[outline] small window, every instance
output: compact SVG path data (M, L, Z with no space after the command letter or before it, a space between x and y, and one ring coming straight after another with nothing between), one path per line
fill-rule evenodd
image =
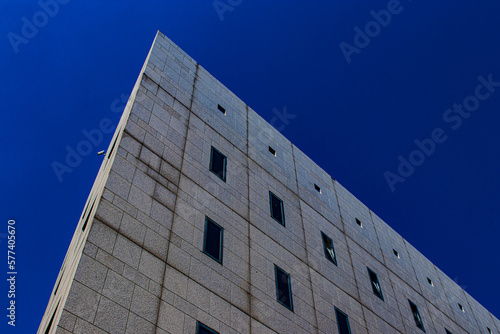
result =
M271 192L270 193L270 198L271 216L277 221L284 226L285 222L283 204L282 200L280 199L275 195Z
M219 103L218 108L219 112L220 111L225 115L226 115L226 111L225 108L223 108Z
M118 137L118 135L114 140L113 144L108 154L107 158L108 160L111 156L111 154L112 154L116 144Z
M276 156L276 152L273 148L269 146L269 151L272 155Z
M317 192L318 191L321 195L322 192L320 187L316 184L314 184L314 186Z
M212 258L216 261L222 264L223 237L223 228L207 217L205 226L204 241L203 252Z
M83 225L82 226L82 231L85 231L87 225L89 221L90 215L94 206L96 199L94 199L94 200L91 207L90 208L89 213L88 211L87 216Z
M434 286L433 281L429 278L427 276L427 279L428 283L432 286Z
M489 334L493 334L492 330L488 327L487 328Z
M419 313L418 308L412 301L408 300L410 305L411 310L413 314L416 325L419 329L421 329L425 334L425 330L423 322Z
M334 264L337 265L337 261L333 243L332 239L326 235L322 232L321 233L323 241L323 242L325 257Z
M463 306L459 303L458 302L459 309L463 312L465 312L465 310Z
M55 315L57 312L59 304L58 302L58 305L57 305L55 310L51 318L44 334L46 334L50 333L50 332L53 322Z
M337 322L338 326L339 334L350 334L350 328L349 324L348 317L345 313L336 308L335 309Z
M291 290L290 278L289 274L284 271L275 265L275 275L276 285L277 301L284 306L293 311L292 295Z
M377 274L368 268L367 267L369 275L373 292L374 294L382 300L384 300L379 280Z
M394 248L393 251L394 255L398 258L400 258L400 256L398 252L398 250L397 252Z
M210 169L210 170L225 182L226 180L226 170L227 160L226 156L225 156L212 146L211 150Z
M361 227L363 227L362 222L357 218L355 218L356 223Z
M218 334L217 332L203 324L199 322L197 324L197 334Z
M446 334L452 334L449 330L445 328Z

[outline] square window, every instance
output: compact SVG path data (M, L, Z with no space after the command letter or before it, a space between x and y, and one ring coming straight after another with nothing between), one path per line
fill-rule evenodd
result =
M367 268L368 270L369 275L373 292L374 294L382 300L384 300L379 280L377 274L372 271L371 269Z
M205 226L204 239L203 252L212 258L216 261L222 264L223 237L223 228L221 227L212 220L206 217L206 222Z
M272 155L276 156L276 152L273 148L269 146L269 151Z
M277 301L284 306L293 311L292 297L290 279L290 275L275 265L275 275L276 285Z
M314 184L314 186L317 192L318 191L321 195L322 191L321 193L321 188L316 184Z
M362 223L361 222L358 218L355 218L356 223L361 227L363 227Z
M197 334L218 334L217 332L203 324L199 322L197 322Z
M343 312L336 308L335 309L336 315L339 333L340 334L350 334L350 328L348 320L348 316Z
M270 198L271 216L277 221L284 226L285 226L285 222L283 204L282 200L278 198L278 197L271 192L270 193Z
M397 252L394 248L393 251L394 255L398 258L400 258L400 256L398 252L398 250Z
M458 303L459 308L462 312L466 312L465 311L463 307L460 303Z
M433 281L429 278L427 276L427 279L428 283L432 286L434 286Z
M219 103L218 108L219 112L220 111L225 115L226 115L226 111L225 108L223 108Z
M337 265L337 261L333 243L332 239L326 235L322 232L321 233L323 241L323 242L325 257L334 264Z
M421 330L425 333L424 325L418 310L418 308L412 301L408 300L410 305L411 310L413 314L414 318L417 328L421 329Z
M226 156L225 156L212 146L211 150L210 169L210 170L225 182L226 180L226 170L227 160Z

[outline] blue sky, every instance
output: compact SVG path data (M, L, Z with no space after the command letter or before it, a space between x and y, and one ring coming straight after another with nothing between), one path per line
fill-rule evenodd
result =
M109 132L89 148L91 152L58 177L54 170L54 162L65 164L67 150L78 150L88 130L99 129L101 121L115 127L123 107L122 98L131 91L157 30L163 32L269 122L280 110L295 115L281 132L495 315L500 318L498 279L500 274L499 227L500 98L500 50L498 35L500 28L500 2L491 0L440 2L424 0L315 1L220 0L218 13L212 1L91 1L61 0L56 11L54 6L45 8L36 1L1 1L0 89L2 163L0 167L2 178L0 236L1 253L6 254L7 220L15 218L17 231L17 327L11 332L30 333L37 329L79 217L102 160L97 151L106 149L113 133ZM2 278L1 309L7 306L6 285ZM2 314L0 332L7 328ZM2 265L2 277L7 267Z

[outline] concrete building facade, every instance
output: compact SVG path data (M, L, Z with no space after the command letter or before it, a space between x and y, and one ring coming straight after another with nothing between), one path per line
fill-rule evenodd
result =
M280 334L321 333L385 334L392 333L486 333L500 333L500 321L496 318L281 134L164 35L158 32L107 152L70 245L38 333L162 333Z

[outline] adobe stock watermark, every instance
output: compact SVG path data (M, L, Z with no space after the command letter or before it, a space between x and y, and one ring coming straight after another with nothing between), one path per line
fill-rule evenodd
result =
M279 111L277 108L273 108L272 111L274 115L272 119L270 120L269 124L270 124L274 127L275 127L278 132L282 132L286 127L286 126L290 124L290 120L296 119L297 115L295 114L289 114L287 111L287 106L285 105L282 110L283 111Z
M244 1L242 0L214 0L212 4L221 22L223 22L225 18L224 19L224 14L227 12L231 12Z
M21 19L22 25L20 33L19 35L11 31L6 35L15 53L19 53L19 46L22 44L28 44L30 40L36 37L40 29L46 26L51 18L55 17L59 13L60 5L68 4L71 0L41 0L37 2L41 9L32 15L31 20L24 16Z
M395 192L397 183L402 183L415 172L416 168L422 165L428 157L435 153L438 145L444 143L448 138L446 130L441 127L437 127L431 131L430 136L422 140L416 139L414 141L416 148L405 157L398 155L399 164L397 168L397 173L389 171L385 171L383 175L391 192ZM500 87L500 82L495 82L491 73L486 78L482 76L476 77L479 82L475 89L474 93L464 98L462 104L455 103L452 108L445 110L442 116L444 122L451 127L452 130L457 131L462 125L464 120L469 118L480 106L481 101L488 100L496 90L496 87Z
M64 174L73 172L82 162L83 158L91 154L97 146L101 144L104 138L104 135L114 131L116 126L113 123L110 118L104 118L100 120L98 127L90 130L85 129L81 131L82 135L86 138L81 140L73 147L66 145L66 156L64 162L54 161L51 164L53 170L59 182L63 182L63 176ZM120 98L115 99L110 106L110 110L114 113L122 112L128 100L128 95L122 94Z
M370 14L374 19L366 23L363 30L356 25L353 29L355 33L353 40L353 45L346 42L341 42L339 46L348 64L352 63L352 58L353 54L358 54L370 44L373 38L376 38L382 31L385 28L391 23L394 15L399 15L404 9L403 5L401 5L400 0L389 0L385 9L379 10L380 11L371 10Z
M468 286L466 285L459 284L459 278L457 275L453 280L453 282L457 284L458 286L464 290L466 290Z

